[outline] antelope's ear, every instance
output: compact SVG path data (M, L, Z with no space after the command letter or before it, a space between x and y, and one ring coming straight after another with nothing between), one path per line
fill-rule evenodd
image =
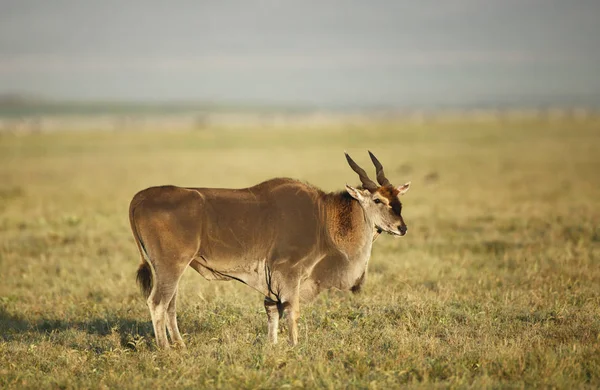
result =
M399 192L398 196L399 195L403 195L409 190L411 183L410 181L401 186L397 187L397 189Z
M365 199L365 198L362 192L359 190L353 187L352 186L346 185L346 190L351 196L357 200L362 203Z

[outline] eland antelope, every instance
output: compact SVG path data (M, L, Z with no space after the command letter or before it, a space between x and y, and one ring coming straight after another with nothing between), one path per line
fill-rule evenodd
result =
M131 227L141 258L137 279L149 307L157 344L161 348L168 348L167 329L174 345L185 346L177 326L176 305L179 280L189 265L207 280L238 280L263 294L268 326L268 339L276 344L279 320L285 314L288 323L289 343L296 346L298 338L297 320L299 316L299 304L312 298L322 291L328 289L359 291L365 280L374 239L383 231L397 237L406 235L407 227L402 217L400 197L408 191L410 182L400 186L393 186L385 176L381 163L369 152L376 171L377 184L346 154L347 163L359 176L362 187L347 186L342 192L326 193L311 185L288 178L275 178L245 189L187 188L172 186L152 187L141 191L132 198L129 211Z

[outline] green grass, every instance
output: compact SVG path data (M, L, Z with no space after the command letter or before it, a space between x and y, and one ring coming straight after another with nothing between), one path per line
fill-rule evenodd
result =
M0 388L161 388L291 388L502 387L599 388L600 376L600 123L553 122L470 123L466 121L419 126L392 122L345 128L248 130L213 129L200 132L88 132L0 136ZM128 202L137 190L166 183L188 186L243 187L277 175L304 179L328 191L359 182L344 160L344 149L371 173L366 149L376 152L393 183L413 180L411 190L405 197L403 214L410 231L403 239L381 236L374 245L368 279L361 295L329 291L301 309L299 346L291 349L285 342L273 347L266 342L266 319L259 294L239 283L207 282L190 268L181 281L178 317L188 350L162 352L155 348L149 312L134 282L139 257L128 226Z

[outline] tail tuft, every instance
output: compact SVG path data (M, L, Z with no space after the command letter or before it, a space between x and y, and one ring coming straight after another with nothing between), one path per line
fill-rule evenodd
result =
M149 263L145 261L139 266L137 273L137 282L140 288L142 293L147 300L152 290L153 282L152 278L152 274Z

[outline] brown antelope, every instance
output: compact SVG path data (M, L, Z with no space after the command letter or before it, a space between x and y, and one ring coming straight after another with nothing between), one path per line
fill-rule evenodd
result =
M309 300L323 290L332 289L359 291L365 279L373 241L382 231L398 237L406 235L407 227L401 215L402 207L399 197L408 191L410 182L398 187L392 185L384 175L383 167L373 154L369 152L376 169L378 186L346 153L348 164L359 176L363 187L347 186L342 192L326 193L308 184L288 178L275 178L251 187L242 189L186 188L171 186L152 187L137 193L131 201L129 213L131 226L142 260L137 273L137 280L147 300L158 347L169 348L166 328L174 345L185 346L177 326L176 309L178 282L188 265L208 280L237 280L262 293L268 321L268 338L273 343L277 343L278 323L283 314L287 317L290 343L296 345L298 337L297 323L300 302Z

